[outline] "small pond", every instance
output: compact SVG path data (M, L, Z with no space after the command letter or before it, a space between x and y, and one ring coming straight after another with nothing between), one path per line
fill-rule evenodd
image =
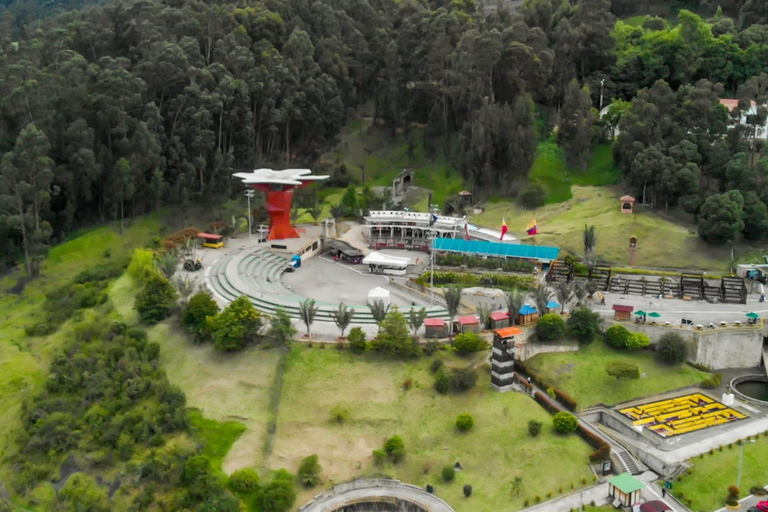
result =
M735 389L744 395L759 400L768 402L768 380L744 380L746 381L739 382L735 384Z

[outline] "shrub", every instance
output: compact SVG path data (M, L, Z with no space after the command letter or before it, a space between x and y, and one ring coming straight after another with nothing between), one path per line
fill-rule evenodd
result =
M351 329L348 336L348 340L350 349L353 353L359 354L365 351L367 347L366 340L366 336L361 327L356 327Z
M572 310L567 322L567 331L581 344L588 344L592 342L596 334L600 331L600 327L603 321L601 316L587 307L578 307Z
M467 484L463 486L463 493L466 498L470 497L472 493L472 486L468 484Z
M413 379L411 378L409 378L405 380L402 385L402 389L405 391L407 391L411 389L413 385Z
M150 324L156 323L170 316L176 303L176 291L169 281L163 277L157 274L153 274L146 280L143 288L137 295L135 301L135 309L138 311L141 321Z
M471 368L465 368L463 369L455 369L451 372L450 379L450 388L457 392L463 392L473 388L476 384L477 380L477 374L475 370Z
M644 333L638 332L632 334L627 343L627 348L634 349L642 349L646 348L650 346L650 338Z
M456 426L460 431L465 432L469 430L473 427L474 423L474 418L469 414L465 413L458 416L456 422Z
M605 368L606 372L611 376L616 378L618 380L632 380L639 379L639 367L636 365L619 361L615 361L607 364Z
M681 336L676 333L671 332L663 335L659 340L656 348L657 358L661 361L670 364L679 364L686 360L688 353L687 345Z
M546 192L540 184L533 182L527 188L522 191L518 197L520 204L527 209L532 209L537 208L543 205L546 199Z
M443 481L448 482L448 483L453 481L455 477L455 469L451 466L445 466L442 470L442 477Z
M404 443L401 437L396 435L391 437L385 442L384 446L384 450L387 455L394 463L398 463L404 458L405 454L405 450Z
M622 325L618 324L615 324L606 330L606 342L611 346L618 349L622 349L626 348L633 334Z
M387 459L387 453L383 450L376 449L378 450L373 450L372 454L375 466L382 466L386 463Z
M578 405L576 401L569 395L557 388L553 388L555 395L556 399L562 403L565 407L571 411L576 411Z
M442 367L437 371L434 384L434 388L437 392L441 394L445 394L449 391L451 383L450 375L447 369Z
M559 433L566 434L575 431L578 426L578 419L571 413L563 411L554 415L552 419L555 430Z
M345 407L341 404L337 404L330 410L331 419L336 422L341 424L349 420L351 415L349 409Z
M241 349L249 342L254 340L257 333L262 326L261 314L255 309L247 297L241 296L235 300L217 316L208 320L208 325L216 349L224 351L232 351Z
M611 448L606 442L601 447L597 449L589 455L590 462L595 463L602 462L610 459L610 454Z
M258 474L253 468L245 468L235 471L229 478L229 487L235 492L241 494L248 494L257 491L259 486L259 479Z
M728 486L728 495L725 502L726 504L734 507L739 505L739 499L740 491L739 487L735 485Z
M430 366L430 370L433 374L438 372L440 369L444 367L444 361L441 359L437 359L433 360Z
M157 274L154 264L152 251L145 249L135 249L130 263L127 269L128 274L130 275L137 284L142 284L148 280L150 276Z
M701 387L707 389L714 389L720 386L722 382L723 376L721 373L718 373L713 375L702 380L700 384Z
M564 336L565 330L565 323L561 317L557 314L544 314L539 320L536 326L536 334L539 340L544 341L551 341L560 339Z
M544 423L534 420L530 420L528 423L528 431L529 435L533 437L537 437L540 433Z
M207 320L208 317L214 317L219 313L219 309L218 305L212 297L207 293L202 292L196 294L190 298L182 314L182 323L191 333L195 341L202 342L210 338L210 333Z
M763 487L759 485L755 485L757 486L752 486L750 489L750 493L756 496L764 496L768 494L768 491Z
M372 341L372 346L374 350L387 352L395 356L410 358L420 356L421 350L416 341L411 337L407 322L403 314L398 311L396 307L387 313L381 327L378 336Z
M479 334L472 332L458 334L454 339L453 344L456 348L458 352L465 353L477 352L478 351L484 350L488 347L487 343Z
M317 455L313 454L304 458L299 467L297 476L300 483L306 487L313 487L320 483L320 475L321 467L319 464Z
M262 489L260 496L261 508L262 512L286 512L291 509L296 498L296 491L294 487L294 479L292 475L284 470L278 470L270 483Z

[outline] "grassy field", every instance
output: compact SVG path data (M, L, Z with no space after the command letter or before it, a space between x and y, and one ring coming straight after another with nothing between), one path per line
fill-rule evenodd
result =
M226 474L243 467L263 465L262 449L271 415L268 407L271 388L280 354L278 350L253 347L234 354L223 354L214 350L211 344L194 344L175 317L147 329L150 340L160 343L161 349L161 360L166 370L170 382L178 386L185 392L189 406L199 409L205 417L220 422L236 421L245 426L244 432L237 439L231 449L220 455L222 468ZM127 322L136 315L131 306L136 292L130 277L125 275L116 281L110 292L110 298Z
M557 144L553 136L539 144L536 157L529 175L530 180L540 183L547 192L546 204L554 204L567 201L573 197L572 190L572 185L588 186L597 186L612 185L619 182L621 171L614 163L610 145L600 145L595 148L586 171L569 170L566 166L562 149Z
M642 211L633 216L620 213L618 197L622 194L610 187L591 187L573 186L573 198L561 203L548 205L533 211L525 211L515 203L507 202L490 204L482 214L470 216L473 222L498 229L504 216L511 233L525 233L526 226L532 219L536 219L539 234L525 242L560 247L567 254L583 254L582 232L586 224L595 225L597 233L597 254L601 261L611 264L627 265L629 238L634 235L638 237L635 265L640 267L700 269L721 273L728 270L730 266L731 247L725 246L714 246L704 243L697 234L689 232L696 227L669 221L662 216L649 211ZM741 243L735 246L736 261L742 261L760 251L760 246Z
M21 294L15 294L10 291L21 275L13 272L0 279L0 384L0 402L3 406L0 410L0 459L15 452L15 433L20 426L20 408L23 401L37 391L47 372L51 356L71 332L71 323L67 323L57 332L45 337L26 337L23 328L41 317L41 306L45 298L45 294L57 286L71 279L78 273L103 260L105 251L110 250L112 259L130 254L134 247L147 242L152 234L157 232L158 224L156 217L144 217L133 222L122 236L116 226L109 225L80 233L78 237L51 249L49 256L43 265L41 276L28 283ZM0 480L9 469L0 465Z
M434 484L438 493L459 512L510 511L521 509L525 498L533 502L536 494L545 500L549 492L553 495L583 486L582 479L591 483L592 476L586 464L591 448L575 435L564 437L553 434L549 415L531 399L516 393L499 394L490 389L488 372L483 372L476 388L465 395L442 396L432 390L433 375L429 372L430 358L405 363L371 355L357 356L347 351L294 346L289 354L282 392L275 445L269 466L295 470L303 457L316 453L323 467L322 479L325 486L363 475L386 474L416 485ZM401 435L407 452L405 462L380 468L373 466L371 451L380 448L388 436ZM475 427L465 435L456 432L455 419L460 413L471 413L475 420ZM442 483L441 469L458 461L465 467L451 484ZM338 403L350 410L351 418L342 425L331 420L330 412ZM540 437L532 438L527 434L527 422L532 419L543 422L545 426ZM523 478L524 491L512 496L510 483L517 475ZM473 485L473 496L467 500L462 493L463 484ZM302 492L298 502L304 502L319 491L315 489ZM446 365L461 365L465 360L448 357ZM404 391L403 383L410 380L412 388Z
M637 398L697 384L708 375L687 365L671 366L659 365L650 351L632 352L620 352L609 347L599 340L581 349L577 352L540 354L527 361L526 365L540 373L544 379L573 397L581 408L600 403L610 405ZM613 361L623 361L637 365L646 378L630 381L618 381L604 371L606 364Z
M674 482L672 491L677 496L692 500L691 510L710 512L722 508L724 501L727 496L727 486L736 484L738 472L739 454L740 448L735 442L731 448L723 447L721 451L715 450L713 454L706 454L689 461L693 463L692 474L682 476L682 481ZM768 457L768 438L764 435L757 439L755 444L745 443L744 450L743 468L741 484L741 497L748 496L750 487L768 485L768 472L764 463Z

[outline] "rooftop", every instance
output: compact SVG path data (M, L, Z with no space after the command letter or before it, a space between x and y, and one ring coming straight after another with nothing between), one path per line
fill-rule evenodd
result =
M509 318L509 313L507 312L499 311L495 311L490 314L490 318L495 321L502 320Z
M436 250L472 254L502 257L507 257L531 259L547 262L556 260L560 249L555 247L540 246L519 244L506 244L494 242L478 241L468 241L459 239L441 238L432 239L432 248Z
M441 327L445 326L445 322L443 319L439 318L428 318L424 320L424 325L427 327Z
M631 312L634 310L634 306L624 305L614 304L612 307L613 310L619 312Z
M460 324L465 325L469 325L476 324L480 323L477 317L472 315L467 315L469 316L461 316L457 318L457 320Z
M645 484L628 473L623 473L609 479L608 482L622 492L629 494L635 491L645 488Z
M494 332L502 338L508 338L517 335L521 334L521 330L516 327L505 327L507 328L496 329Z

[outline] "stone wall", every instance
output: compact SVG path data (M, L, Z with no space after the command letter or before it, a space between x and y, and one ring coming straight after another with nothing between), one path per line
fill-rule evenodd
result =
M551 353L574 352L579 350L579 345L575 343L571 344L565 344L561 345L545 343L523 343L516 351L517 359L524 361L542 353Z
M691 328L671 327L630 322L608 322L612 323L620 323L633 332L642 332L648 335L653 346L664 333L673 332L678 334L690 344L689 360L698 364L704 365L714 370L729 368L752 368L760 366L762 354L763 336L761 327L753 327L743 326L739 328L732 327L700 330L696 330Z

